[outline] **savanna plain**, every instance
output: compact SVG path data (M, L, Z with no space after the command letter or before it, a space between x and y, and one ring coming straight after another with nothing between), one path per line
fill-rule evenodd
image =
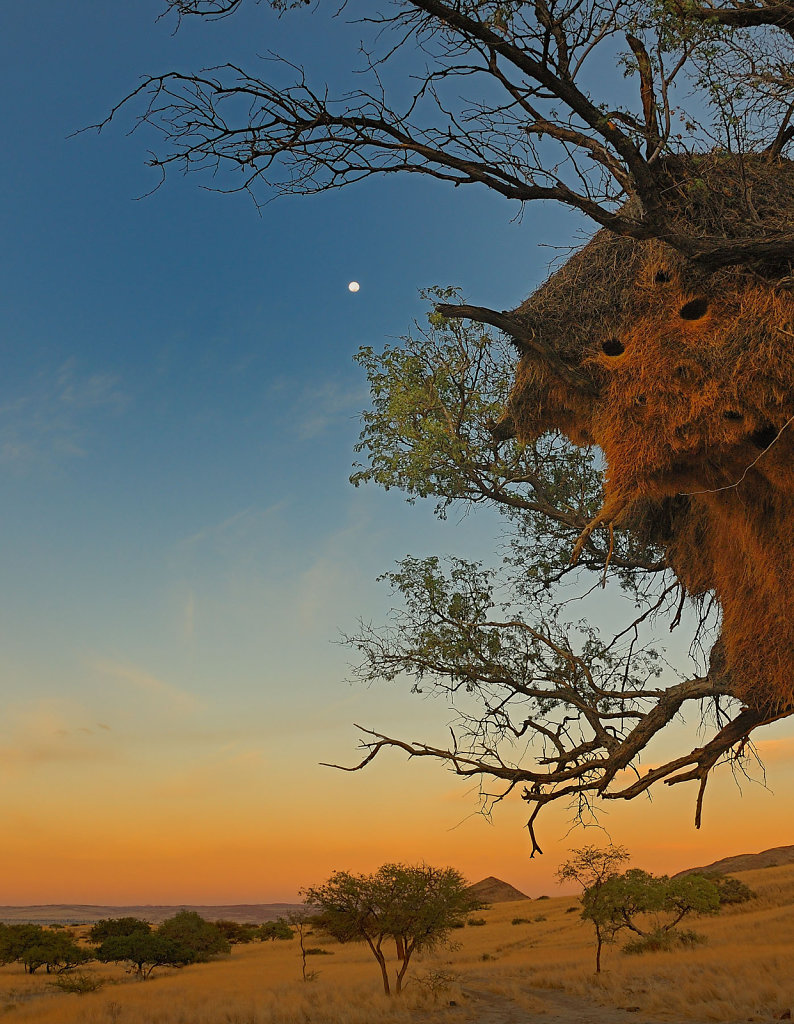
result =
M753 888L755 899L691 922L706 941L691 949L630 955L621 951L622 941L605 947L602 974L595 975L592 924L581 919L576 895L496 903L476 915L481 924L454 930L452 945L415 960L403 995L390 999L381 994L376 962L363 944L340 944L317 932L306 943L317 951L308 958L310 981L303 981L298 939L233 946L231 955L178 970L163 970L140 982L116 966L92 963L81 969L84 975L102 980L101 989L81 995L60 992L46 974L25 975L19 963L0 968L0 1018L33 1024L383 1024L483 1022L487 1024L610 1024L614 1022L709 1021L729 1022L785 1020L794 1004L794 864L731 874ZM84 937L88 928L74 929Z

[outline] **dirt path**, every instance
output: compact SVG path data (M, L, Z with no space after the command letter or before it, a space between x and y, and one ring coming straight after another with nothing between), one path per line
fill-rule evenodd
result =
M449 1010L446 1019L461 1024L673 1024L674 1017L663 1018L648 1015L639 1008L632 1008L630 1002L621 1008L611 1008L557 989L527 988L522 993L524 1006L509 996L489 991L486 979L470 978L462 988L464 1000ZM743 1019L724 1024L746 1024ZM770 1017L770 1024L779 1019Z
M461 1012L460 1020L480 1024L671 1024L658 1018L645 1015L639 1010L617 1009L606 1007L556 989L532 989L527 992L528 999L537 1007L521 1007L512 999L479 989L476 984L463 987L466 1002L460 1008Z

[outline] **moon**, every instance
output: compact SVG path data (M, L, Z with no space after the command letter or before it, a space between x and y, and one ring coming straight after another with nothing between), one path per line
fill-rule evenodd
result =
M360 284L356 281L351 281L348 285L348 290L352 293L358 292L360 288Z

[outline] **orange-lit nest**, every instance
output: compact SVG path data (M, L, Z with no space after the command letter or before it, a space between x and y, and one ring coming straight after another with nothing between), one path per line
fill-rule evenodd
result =
M525 326L570 365L583 369L595 385L596 396L561 380L532 352L522 356L508 410L520 439L530 440L549 429L559 430L577 444L598 444L606 459L605 502L597 525L641 525L649 540L665 547L670 565L691 595L715 594L722 606L725 659L739 697L754 706L775 709L794 704L794 514L794 302L790 266L724 269L708 274L661 241L636 241L601 231L515 312ZM794 222L794 164L757 159L749 166L711 156L678 168L672 191L681 222L689 231L737 237L762 221L782 228Z

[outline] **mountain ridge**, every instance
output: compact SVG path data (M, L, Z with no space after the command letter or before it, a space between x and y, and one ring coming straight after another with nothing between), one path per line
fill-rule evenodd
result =
M721 874L781 866L794 863L794 845L789 845L771 848L754 854L743 854L726 857L704 866L684 869L672 877L681 877L697 873L715 872Z
M530 899L528 896L513 886L494 876L489 876L469 886L467 890L483 902L489 904Z

